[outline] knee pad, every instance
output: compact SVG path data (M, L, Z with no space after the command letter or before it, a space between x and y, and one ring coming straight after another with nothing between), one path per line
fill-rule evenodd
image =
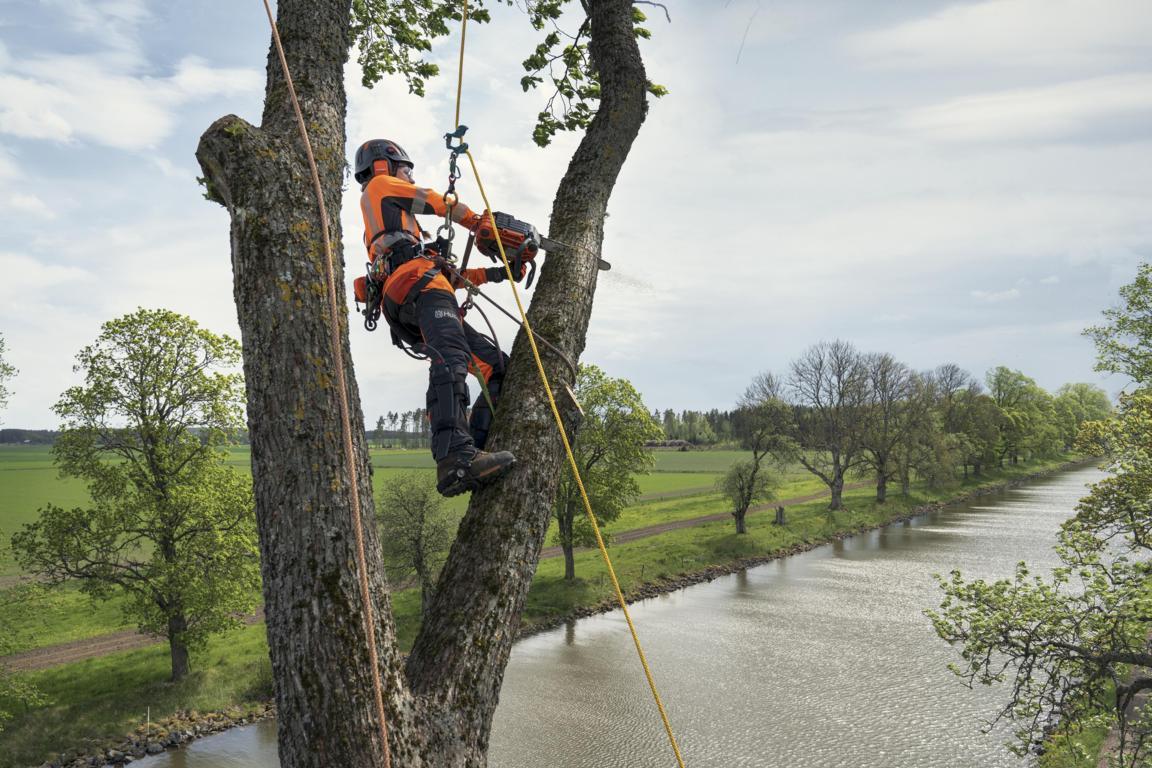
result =
M467 405L469 394L466 379L466 368L462 366L455 366L444 364L432 364L430 372L430 383L427 400L431 421L431 428L433 433L454 428L463 420L463 415Z

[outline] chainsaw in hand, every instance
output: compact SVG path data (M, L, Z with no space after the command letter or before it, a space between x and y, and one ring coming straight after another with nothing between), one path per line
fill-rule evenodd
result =
M475 245L479 251L494 261L500 261L500 254L497 239L502 244L514 275L522 273L522 267L527 266L526 287L530 287L534 278L536 266L534 261L540 250L549 251L565 248L574 248L567 244L541 235L532 224L519 220L508 214L496 211L492 216L495 220L496 230L492 229L492 220L486 215L473 234ZM610 263L598 258L598 268L602 270L610 269Z

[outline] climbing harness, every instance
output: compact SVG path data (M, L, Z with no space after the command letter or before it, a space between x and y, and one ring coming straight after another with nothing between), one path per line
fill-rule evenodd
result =
M571 471L579 489L584 506L599 549L614 588L617 599L628 626L651 692L655 701L665 730L679 768L685 768L683 759L642 647L625 599L594 514L562 419L557 406L537 345L537 338L527 317L520 294L513 276L512 266L500 238L496 238L496 244L521 318L521 322L532 351L538 374L555 420L567 457ZM464 44L468 17L468 0L463 0L462 27L456 110L456 124L458 130L460 125L460 108L463 73ZM488 200L473 154L468 150L464 150L488 214L489 222L494 231L498 229L492 206Z
M329 333L338 392L344 453L355 538L359 583L364 611L364 626L373 691L373 701L379 728L385 768L391 768L391 757L388 734L388 724L383 695L376 638L376 627L369 583L359 492L360 486L353 443L347 379L340 334L340 321L337 305L334 258L330 235L328 217L318 170L304 119L291 76L277 26L268 0L263 0L285 81L299 127L307 158L318 205L326 257L325 272L329 309Z

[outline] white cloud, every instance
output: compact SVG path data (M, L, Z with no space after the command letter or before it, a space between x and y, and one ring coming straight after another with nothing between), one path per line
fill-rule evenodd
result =
M1134 129L1147 136L1152 118L1152 73L1139 73L1090 79L1037 88L1009 90L969 96L940 104L909 111L898 123L906 130L936 139L957 141L1044 140L1108 135L1110 129Z
M6 208L17 213L30 215L42 219L54 219L56 215L43 200L33 194L15 192L7 195L4 200Z
M917 67L952 67L995 69L1013 66L1046 67L1118 66L1147 60L1152 34L1152 19L1147 0L992 0L985 2L954 4L926 17L855 35L847 41L850 52L881 65Z
M141 59L138 34L140 25L151 18L146 0L108 0L81 2L70 0L41 0L55 19L63 21L73 31L89 39L100 41L103 49L102 54L105 58L125 64L138 64Z
M257 92L261 90L264 84L264 73L254 69L226 68L214 68L201 58L192 56L179 61L175 74L167 81L179 94L190 99Z
M14 306L44 306L39 300L51 293L61 296L68 285L91 280L93 276L85 270L75 267L41 262L26 255L0 251L0 272L5 278L0 284L0 301L10 309Z
M1051 275L1043 278L1038 282L1044 285L1054 285L1060 283L1060 278L1055 275Z
M98 46L95 51L83 54L49 52L15 58L0 46L0 132L23 138L57 141L85 141L128 150L152 148L174 130L176 109L189 102L215 96L226 96L259 91L263 76L257 69L214 68L199 57L187 57L177 63L173 74L161 77L150 73L140 45L141 25L152 18L144 0L109 0L93 3L77 3L64 0L44 0L56 19Z
M987 303L996 303L1018 299L1022 293L1016 288L1011 289L996 291L974 290L970 292L971 297L979 301Z

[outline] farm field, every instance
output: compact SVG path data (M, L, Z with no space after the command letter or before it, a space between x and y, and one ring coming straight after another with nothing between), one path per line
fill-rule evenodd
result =
M0 621L9 631L5 652L18 653L133 628L123 617L120 600L94 601L71 584L57 589L32 612L21 611L18 619L12 609L3 606L3 591L12 588L23 576L7 544L10 534L35 518L39 509L49 503L67 507L84 505L91 501L82 482L59 477L48 446L1 446L0 451ZM680 452L656 451L654 472L638 477L642 499L610 528L614 532L722 511L723 500L714 491L715 482L725 468L744 455L738 451L709 451ZM386 480L406 471L432 472L435 466L427 450L372 449L373 484L378 494ZM247 472L251 463L248 446L234 446L229 451L228 465ZM467 504L467 495L447 500L448 508L462 514Z

